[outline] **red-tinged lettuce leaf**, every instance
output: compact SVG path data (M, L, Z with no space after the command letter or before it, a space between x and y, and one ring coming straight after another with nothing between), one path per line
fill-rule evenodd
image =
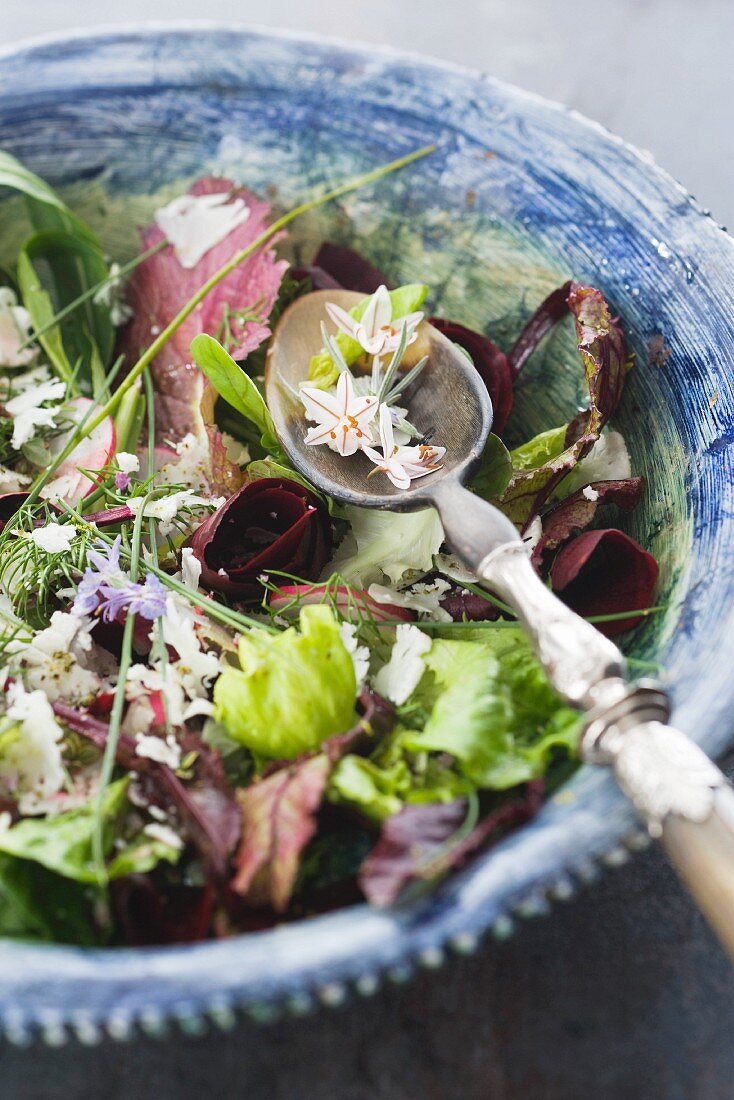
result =
M469 354L489 393L493 408L493 432L500 436L505 427L511 411L513 402L513 376L507 356L496 346L490 338L456 322L433 316L428 321L448 338L461 347Z
M128 734L120 733L116 750L116 762L126 768L137 772L161 805L175 809L181 821L182 832L196 847L205 865L214 877L221 879L227 872L229 855L238 842L241 828L241 818L235 795L227 783L219 754L213 749L205 745L197 735L185 733L180 740L184 754L196 754L191 766L192 778L184 782L169 768L146 757L138 757L134 739ZM53 703L54 714L69 728L79 733L101 750L106 746L108 734L108 724L84 710L74 708L60 701Z
M279 913L288 907L298 875L301 855L316 831L315 817L321 805L329 778L335 764L348 752L367 751L395 725L396 714L392 705L371 689L364 688L357 699L361 717L349 731L327 738L318 751L307 753L294 761L279 761L268 765L261 779L248 788L238 791L243 819L243 840L236 859L237 872L232 884L233 890L255 905L270 905Z
M364 687L358 696L357 703L360 714L358 722L349 730L343 733L333 735L321 744L320 751L334 764L348 752L359 751L363 744L368 750L374 747L376 741L383 737L393 729L396 721L396 711L391 703L369 687Z
M589 408L573 420L567 431L565 449L536 468L515 472L506 490L496 502L514 523L523 530L540 510L562 479L589 451L617 406L622 393L629 364L625 338L616 320L612 318L608 305L598 289L571 283L566 303L574 318L577 339L589 391Z
M629 536L617 529L604 529L585 532L563 546L554 560L550 574L553 589L571 608L584 617L607 615L644 610L651 606L652 596L658 575L658 566L655 558ZM631 616L622 620L597 624L599 629L608 636L613 636L631 628L639 622L639 617Z
M460 831L467 819L468 802L462 798L446 804L410 805L384 822L378 843L363 864L360 874L360 885L367 899L377 907L392 905L409 884L433 879L460 864L472 853L502 832L526 822L534 816L540 806L543 787L542 781L534 781L527 784L520 796L508 800L484 817L467 835L462 837Z
M253 480L241 488L199 526L188 542L202 567L201 584L211 590L243 598L259 597L263 592L259 577L271 571L280 571L316 581L331 553L332 537L328 511L321 498L297 482L286 478Z
M580 489L554 506L542 517L542 534L533 551L533 563L539 565L545 556L584 530L594 521L598 508L606 504L613 504L625 511L631 511L639 504L645 491L646 483L644 477L633 477L628 479L594 482L589 487L597 497L591 500L585 495L585 489Z
M296 880L301 854L316 831L316 814L321 804L332 763L325 754L320 753L307 760L282 769L238 792L243 818L243 841L236 857L237 870L232 885L235 891L246 896L252 904L269 904L278 912L283 912L288 906Z
M288 263L277 260L273 248L276 238L266 247L255 252L217 285L171 338L153 362L151 367L156 394L156 439L178 441L190 432L200 435L200 408L204 393L201 372L191 363L190 343L201 332L220 338L235 359L243 359L271 335L267 322ZM121 336L121 348L131 365L152 341L155 332L166 326L191 296L237 252L250 244L267 228L270 207L245 190L236 188L230 180L207 177L196 182L189 191L196 195L229 192L233 198L242 197L251 211L248 219L207 252L191 270L181 266L170 246L152 256L137 268L128 284L127 297L134 314ZM243 322L230 317L229 332L222 332L226 307L233 311L252 310L258 317ZM163 232L154 224L143 233L142 248L147 249L163 240Z
M300 266L294 270L293 277L297 279L309 277L315 290L326 289L344 289L367 294L373 294L380 285L386 285L390 290L391 284L382 273L357 252L350 248L325 241L320 247L311 264Z
M517 376L541 341L568 312L568 297L573 284L569 281L550 293L529 319L507 356L512 372Z

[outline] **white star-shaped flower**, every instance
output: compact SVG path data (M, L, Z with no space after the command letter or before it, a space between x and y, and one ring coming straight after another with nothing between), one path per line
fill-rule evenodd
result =
M416 337L416 327L423 318L423 313L419 312L410 313L396 320L392 320L392 305L387 287L382 284L371 297L361 319L357 321L345 310L333 303L327 303L326 309L332 321L344 332L353 339L357 341L366 353L373 356L381 356L394 352L400 343L404 326L407 330L407 347Z
M361 448L363 443L369 436L369 425L377 410L377 398L373 395L356 396L352 378L348 371L339 376L335 394L313 387L301 387L300 394L308 419L316 422L316 427L309 429L305 438L306 445L326 444L343 456L351 455Z
M446 452L446 448L426 445L408 446L395 446L394 435L390 410L384 403L380 408L380 437L382 454L372 447L363 445L362 450L380 471L384 472L397 488L408 489L412 480L434 472L441 468L441 462Z

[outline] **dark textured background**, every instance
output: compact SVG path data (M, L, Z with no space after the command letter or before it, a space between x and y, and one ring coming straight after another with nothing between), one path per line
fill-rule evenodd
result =
M191 1100L205 1096L259 1100L592 1100L730 1100L734 1093L734 972L657 850L650 850L619 870L607 874L596 887L545 917L523 924L515 937L503 944L490 943L475 957L449 962L443 969L337 1010L267 1026L243 1025L231 1033L81 1048L77 1044L58 1050L0 1048L0 1095L5 1100Z

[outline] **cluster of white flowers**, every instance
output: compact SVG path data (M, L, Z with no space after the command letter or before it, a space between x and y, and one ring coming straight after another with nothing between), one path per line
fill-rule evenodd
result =
M211 442L204 429L197 434L190 432L179 441L172 445L170 459L163 464L155 479L156 485L182 485L199 491L210 484L212 463ZM221 439L228 461L236 465L243 466L250 460L249 450L227 433L221 433Z
M109 268L109 279L96 293L93 298L93 303L108 306L111 323L115 326L121 326L133 316L133 311L127 303L125 298L124 281L120 274L120 265L114 261Z
M91 632L95 623L88 617L57 610L52 616L49 626L33 635L29 641L15 640L8 643L9 669L21 678L28 688L43 691L51 702L61 698L76 703L86 703L100 690L102 682L97 672L92 670L92 663L97 665Z
M35 814L47 811L49 799L59 792L64 784L66 776L61 753L62 728L57 722L47 696L43 690L26 691L22 684L16 682L9 685L6 690L5 728L0 736L2 747L0 754L0 788L16 799L21 814Z
M126 503L135 516L142 511L143 517L157 520L159 533L164 537L176 530L177 523L182 513L192 513L204 508L219 508L225 501L224 497L212 499L197 494L194 489L186 489L149 500L142 496L130 498Z
M340 331L358 343L365 353L374 357L369 392L362 393L333 341L328 343L329 351L340 373L334 392L306 385L301 386L300 395L307 419L316 424L305 435L307 445L326 445L345 458L361 451L399 489L409 489L411 481L439 470L446 448L424 444L406 446L404 410L391 406L389 381L399 366L394 358L417 338L417 328L424 316L417 311L394 321L390 296L385 286L380 286L370 298L361 318L357 320L336 304L326 304L327 312ZM393 360L384 373L381 358L392 354ZM415 376L422 366L422 361L410 373ZM395 427L401 431L396 440Z
M176 655L164 661L152 660L148 665L134 664L128 672L125 691L129 706L124 727L137 738L144 735L143 752L139 753L168 764L174 768L180 764L180 754L176 756L178 747L159 737L148 735L152 715L151 696L159 695L165 708L165 716L171 726L179 727L195 715L209 715L213 709L209 700L209 687L219 672L219 657L213 652L204 649L199 634L200 620L193 606L171 594L167 600L165 613L151 635L153 642L155 629L161 629L164 645Z

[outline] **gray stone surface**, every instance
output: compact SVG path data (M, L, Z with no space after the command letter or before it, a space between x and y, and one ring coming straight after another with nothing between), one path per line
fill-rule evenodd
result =
M508 944L488 944L479 955L335 1012L263 1028L244 1025L229 1035L98 1047L24 1051L0 1046L0 1095L9 1100L183 1100L203 1096L273 1100L668 1100L728 1100L734 1093L734 972L657 852L648 852L546 918L529 923ZM270 0L266 6L251 0L155 0L156 19L189 18L258 22L419 50L476 67L572 105L649 150L723 221L734 221L734 131L732 127L734 7L730 0L555 0L352 0L338 5L331 0ZM149 20L150 0L128 0L121 6L98 0L2 0L0 44L70 26Z

